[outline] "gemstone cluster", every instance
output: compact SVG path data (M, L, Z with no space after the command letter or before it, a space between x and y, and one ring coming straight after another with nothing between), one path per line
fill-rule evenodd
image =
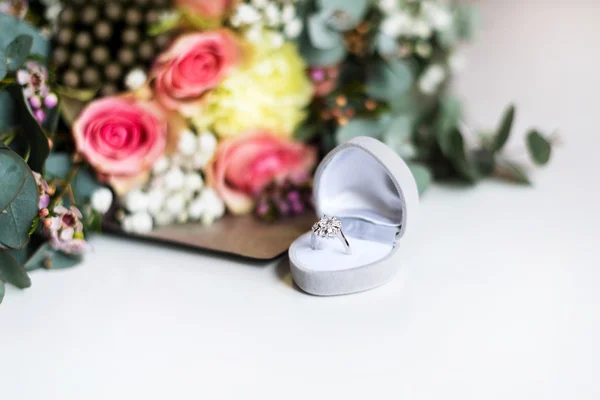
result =
M320 220L313 225L312 230L315 234L321 237L328 238L334 238L341 232L342 226L342 222L338 219L334 217L330 217L325 214Z

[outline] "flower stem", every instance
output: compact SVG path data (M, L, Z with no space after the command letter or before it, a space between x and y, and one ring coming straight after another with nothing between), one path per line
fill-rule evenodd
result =
M51 203L49 208L55 207L61 201L65 194L69 193L69 190L72 194L72 190L71 186L72 182L75 178L81 166L77 164L72 167L67 175L64 180L64 185L60 189L55 195ZM74 195L72 199L74 205Z

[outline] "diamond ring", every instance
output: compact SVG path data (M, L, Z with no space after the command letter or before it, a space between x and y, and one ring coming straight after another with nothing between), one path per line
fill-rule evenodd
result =
M317 237L329 239L332 239L336 238L340 240L347 254L351 254L350 244L342 231L342 222L335 217L324 215L320 220L313 225L311 239L311 246L314 251L317 247Z

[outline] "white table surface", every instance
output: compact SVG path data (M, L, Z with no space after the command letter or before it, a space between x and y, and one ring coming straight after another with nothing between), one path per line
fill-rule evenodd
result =
M95 251L75 270L33 272L33 287L23 292L10 287L0 310L0 383L3 399L22 400L315 398L320 399L600 399L600 290L598 154L600 147L599 113L598 2L589 1L489 2L482 4L485 26L476 45L467 50L470 61L456 88L467 100L470 122L479 127L494 127L504 105L513 99L519 106L518 131L534 124L546 131L557 128L566 144L556 152L550 167L534 172L535 188L522 188L491 181L474 188L434 187L423 197L420 223L402 243L401 270L394 281L376 290L349 296L322 298L305 295L293 286L286 263L253 264L109 237L94 239ZM510 143L518 154L520 137Z

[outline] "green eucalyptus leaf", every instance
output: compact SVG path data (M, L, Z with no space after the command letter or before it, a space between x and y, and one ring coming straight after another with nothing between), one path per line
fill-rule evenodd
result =
M40 29L31 25L25 21L21 20L9 15L0 13L0 40L0 49L6 49L15 38L21 35L26 35L33 38L33 45L31 50L31 54L36 54L43 57L47 56L50 48L49 39L40 34Z
M458 173L460 177L465 179L470 182L476 181L478 177L478 174L467 155L464 142L464 138L458 129L454 129L448 136L448 152L447 156Z
M412 141L413 125L413 118L407 115L397 115L391 122L383 135L383 142L387 144L391 148L401 157L404 159L413 159L416 155L416 149Z
M5 294L5 285L3 281L1 279L0 282L0 303L1 305Z
M367 91L369 95L379 100L388 101L392 101L401 98L411 87L413 80L413 75L410 66L406 62L395 60L386 61L381 59L371 64L368 70L367 87Z
M515 105L510 105L505 111L501 120L501 122L493 141L492 148L493 151L498 151L502 149L506 143L510 135L511 129L513 124L515 113Z
M338 127L336 134L336 140L338 144L342 143L357 136L368 136L380 139L385 127L380 120L369 118L362 118L358 117L351 120L345 125Z
M524 170L518 165L514 163L507 161L500 161L496 167L495 171L495 175L505 180L519 184L527 185L531 185L530 181Z
M392 55L396 53L398 49L398 45L396 40L380 32L377 35L375 41L377 50L379 54L388 56Z
M322 50L327 50L339 46L343 44L340 33L336 32L329 28L327 21L328 17L324 11L320 13L311 15L307 21L307 28L308 36L313 47Z
M23 289L31 286L31 281L23 266L10 254L6 251L0 251L0 280L10 283L19 288Z
M368 9L369 4L369 0L317 0L321 9L333 18L330 22L335 28L341 31L346 31L352 29L358 25L364 18Z
M492 174L496 166L495 156L493 152L486 148L482 148L472 152L474 162L480 174L486 176Z
M430 185L432 181L432 174L428 167L424 165L417 163L412 163L408 165L414 177L417 184L419 195L422 195L425 191Z
M300 44L299 48L305 62L310 66L328 66L339 63L346 57L347 51L346 47L341 42L337 45L326 50L316 48L311 42L307 33L303 33L300 39Z
M23 167L21 162L17 159L12 151L5 149L0 149L0 212L4 211L15 199L25 183L27 175Z
M19 35L9 44L5 51L8 62L7 64L10 71L15 71L22 66L25 61L29 55L32 49L33 43L33 37L28 35Z
M542 135L536 130L531 130L527 135L527 147L529 151L531 157L536 164L541 165L545 165L549 161L551 154L551 142Z
M74 267L81 262L82 258L80 255L69 255L59 251L52 249L49 243L43 243L26 263L25 268L27 271L31 271L42 268L55 269L62 269Z
M0 81L4 79L6 77L8 70L7 59L5 53L0 48Z
M29 145L31 149L28 163L33 171L42 172L46 160L50 152L48 138L40 125L31 112L21 88L17 86L11 86L9 90L17 106L18 111L20 127L24 135L20 135L20 138L23 142L21 147L26 149Z
M436 138L442 153L447 157L451 159L454 151L453 142L454 131L455 132L459 124L461 116L461 104L455 97L447 97L441 101L439 112L435 127L436 131Z
M39 199L38 189L32 173L28 170L26 179L23 186L16 197L6 209L5 212L0 214L0 244L11 249L20 249L24 247L28 241L29 235L33 220L37 216Z

